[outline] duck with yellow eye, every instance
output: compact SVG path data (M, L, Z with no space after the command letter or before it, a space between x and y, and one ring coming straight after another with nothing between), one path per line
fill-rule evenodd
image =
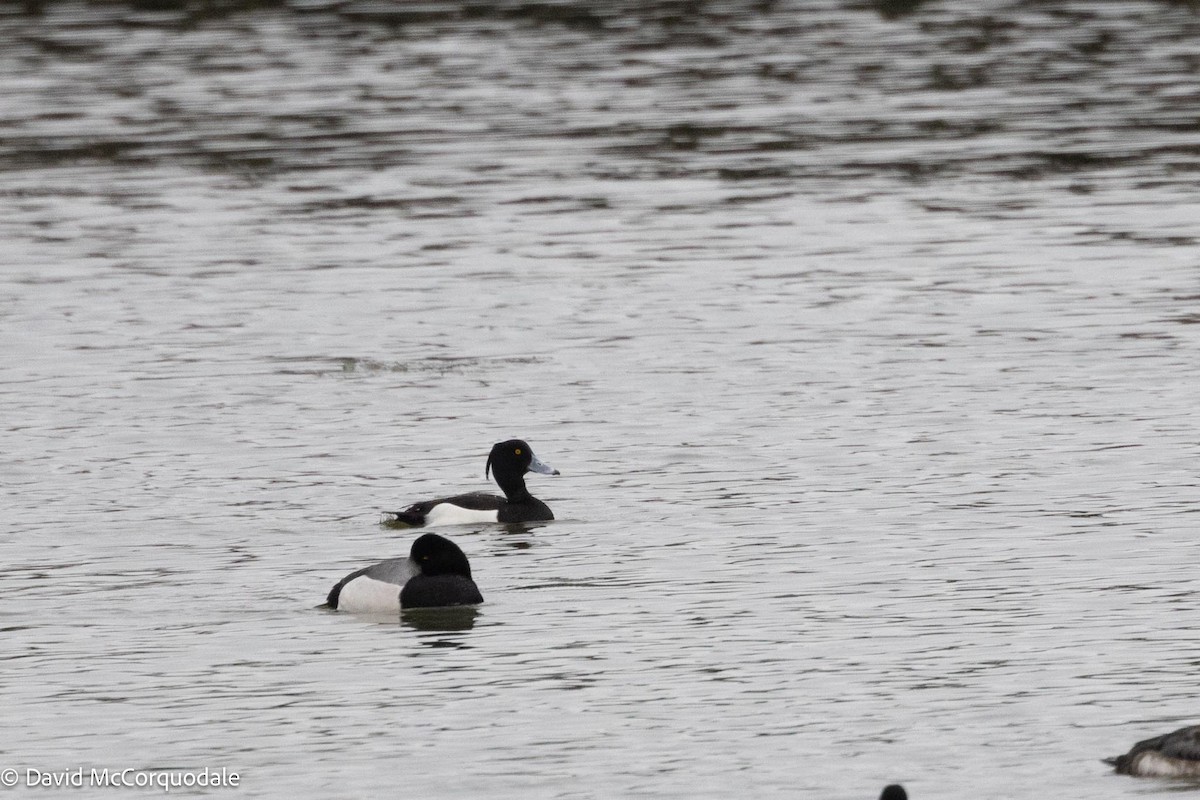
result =
M438 525L490 522L513 523L554 520L554 516L547 504L529 494L524 477L529 472L552 475L560 473L536 457L526 441L515 439L494 444L485 466L485 476L491 475L504 493L503 497L484 492L467 493L417 503L397 512L388 512L383 515L383 523L400 527L418 527Z
M365 614L392 613L404 609L477 605L484 600L472 577L468 559L461 549L449 539L432 533L425 533L414 541L408 558L386 560L348 575L335 585L327 597L326 607L336 610Z

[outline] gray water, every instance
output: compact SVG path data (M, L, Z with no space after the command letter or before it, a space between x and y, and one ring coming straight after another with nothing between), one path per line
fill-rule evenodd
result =
M857 3L853 2L296 3L245 8L51 4L0 8L0 486L1 767L20 769L19 797L99 794L24 786L28 769L233 769L241 786L208 791L212 797L651 798L874 798L886 782L904 781L914 799L1160 797L1196 787L1113 776L1100 761L1139 740L1198 720L1197 353L1200 342L1200 19L1193 4L1162 2ZM489 445L519 435L563 475L529 479L559 518L548 525L443 528L468 554L487 602L464 624L354 618L314 608L347 571L406 552L414 535L379 526L379 512L444 492L482 488Z

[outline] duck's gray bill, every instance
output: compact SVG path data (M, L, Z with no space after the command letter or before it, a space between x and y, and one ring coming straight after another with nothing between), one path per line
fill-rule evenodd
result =
M531 455L531 462L529 466L530 471L542 474L557 475L561 474L558 470L554 469L542 461L535 455Z

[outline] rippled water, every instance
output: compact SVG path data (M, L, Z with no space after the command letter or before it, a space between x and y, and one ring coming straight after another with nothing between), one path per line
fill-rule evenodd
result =
M5 416L0 436L3 768L235 768L243 784L213 796L874 798L885 783L903 780L914 798L1165 797L1180 786L1111 776L1098 759L1196 718L1197 347L1200 343L1200 94L1196 7L1180 2L925 3L737 2L347 4L299 1L248 7L39 3L0 9L0 388ZM449 490L486 488L482 464L492 442L519 434L563 475L530 480L560 518L547 526L448 528L469 555L487 602L468 626L363 620L313 609L352 568L405 553L413 536L378 526L379 510Z

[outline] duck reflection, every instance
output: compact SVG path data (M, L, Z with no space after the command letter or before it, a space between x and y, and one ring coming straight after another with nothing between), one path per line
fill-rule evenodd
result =
M401 626L421 631L465 631L473 629L476 619L480 613L477 607L470 606L453 606L449 607L404 609L400 614ZM456 645L434 645L437 646L460 646Z

